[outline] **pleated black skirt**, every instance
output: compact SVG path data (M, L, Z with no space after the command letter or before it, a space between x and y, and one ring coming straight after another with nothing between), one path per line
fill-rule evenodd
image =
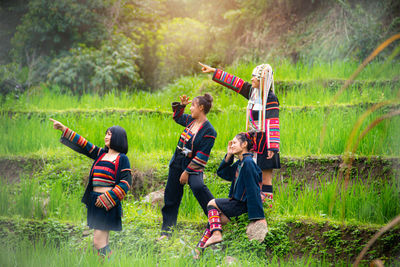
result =
M120 202L114 207L111 210L107 211L103 208L99 208L95 206L95 201L96 203L97 197L102 193L92 192L90 194L89 204L87 206L87 225L92 229L103 230L122 231L122 224L121 220L122 212L122 207Z

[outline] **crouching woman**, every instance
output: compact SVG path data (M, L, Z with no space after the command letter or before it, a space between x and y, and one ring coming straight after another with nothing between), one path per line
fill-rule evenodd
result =
M90 229L94 229L93 243L99 255L104 256L108 255L112 252L109 247L109 231L122 231L122 222L121 224L122 210L121 201L125 196L130 188L132 181L130 165L129 160L126 155L128 148L127 135L124 129L119 126L113 126L107 129L104 140L106 144L104 148L97 147L75 132L65 126L56 120L50 119L53 123L53 128L62 131L61 142L75 151L85 155L94 160L90 173L88 183L82 201L87 206L87 223Z
M208 211L208 225L197 247L202 249L222 241L222 224L226 224L232 218L248 212L249 220L262 220L266 223L260 193L260 188L262 181L262 171L253 160L251 151L254 143L254 137L253 133L239 133L233 140L229 141L227 152L217 171L218 176L224 179L232 182L229 194L229 198L223 198L213 199L209 202L207 207ZM238 160L234 163L234 155L238 156Z

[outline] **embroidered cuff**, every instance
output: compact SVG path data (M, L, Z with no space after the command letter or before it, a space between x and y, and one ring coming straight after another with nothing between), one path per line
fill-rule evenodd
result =
M113 199L109 193L110 192L106 192L99 196L100 200L102 203L105 209L108 211L113 208L116 204L116 203Z

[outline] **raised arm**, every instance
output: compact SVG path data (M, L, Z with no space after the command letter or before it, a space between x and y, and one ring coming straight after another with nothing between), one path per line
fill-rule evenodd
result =
M93 159L96 159L103 149L94 145L78 134L62 124L62 123L51 118L50 119L53 123L53 128L62 132L62 136L61 137L60 142L77 152L85 155Z
M234 156L232 153L232 146L231 148L232 141L229 141L227 149L227 153L224 158L220 164L219 168L217 170L217 175L223 179L229 181L233 181L235 177L237 166L238 165L233 166Z
M240 94L246 98L247 99L249 99L251 91L251 84L238 77L237 77L222 70L211 67L199 62L199 63L202 67L202 72L205 73L213 73L213 75L212 80Z
M192 103L186 95L182 95L184 96L180 96L181 102L173 102L172 105L173 114L173 118L175 121L177 123L185 127L190 124L193 120L193 119L190 115L186 114L184 114L184 110L187 104Z

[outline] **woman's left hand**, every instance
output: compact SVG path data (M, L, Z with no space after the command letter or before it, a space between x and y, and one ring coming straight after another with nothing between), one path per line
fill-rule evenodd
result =
M189 176L189 172L188 174L185 170L181 175L180 178L180 184L184 185L188 183Z
M103 208L104 206L100 200L100 196L99 196L96 201L95 204L95 206L99 208Z
M268 154L267 159L271 159L274 155L275 152L270 150L268 150Z

